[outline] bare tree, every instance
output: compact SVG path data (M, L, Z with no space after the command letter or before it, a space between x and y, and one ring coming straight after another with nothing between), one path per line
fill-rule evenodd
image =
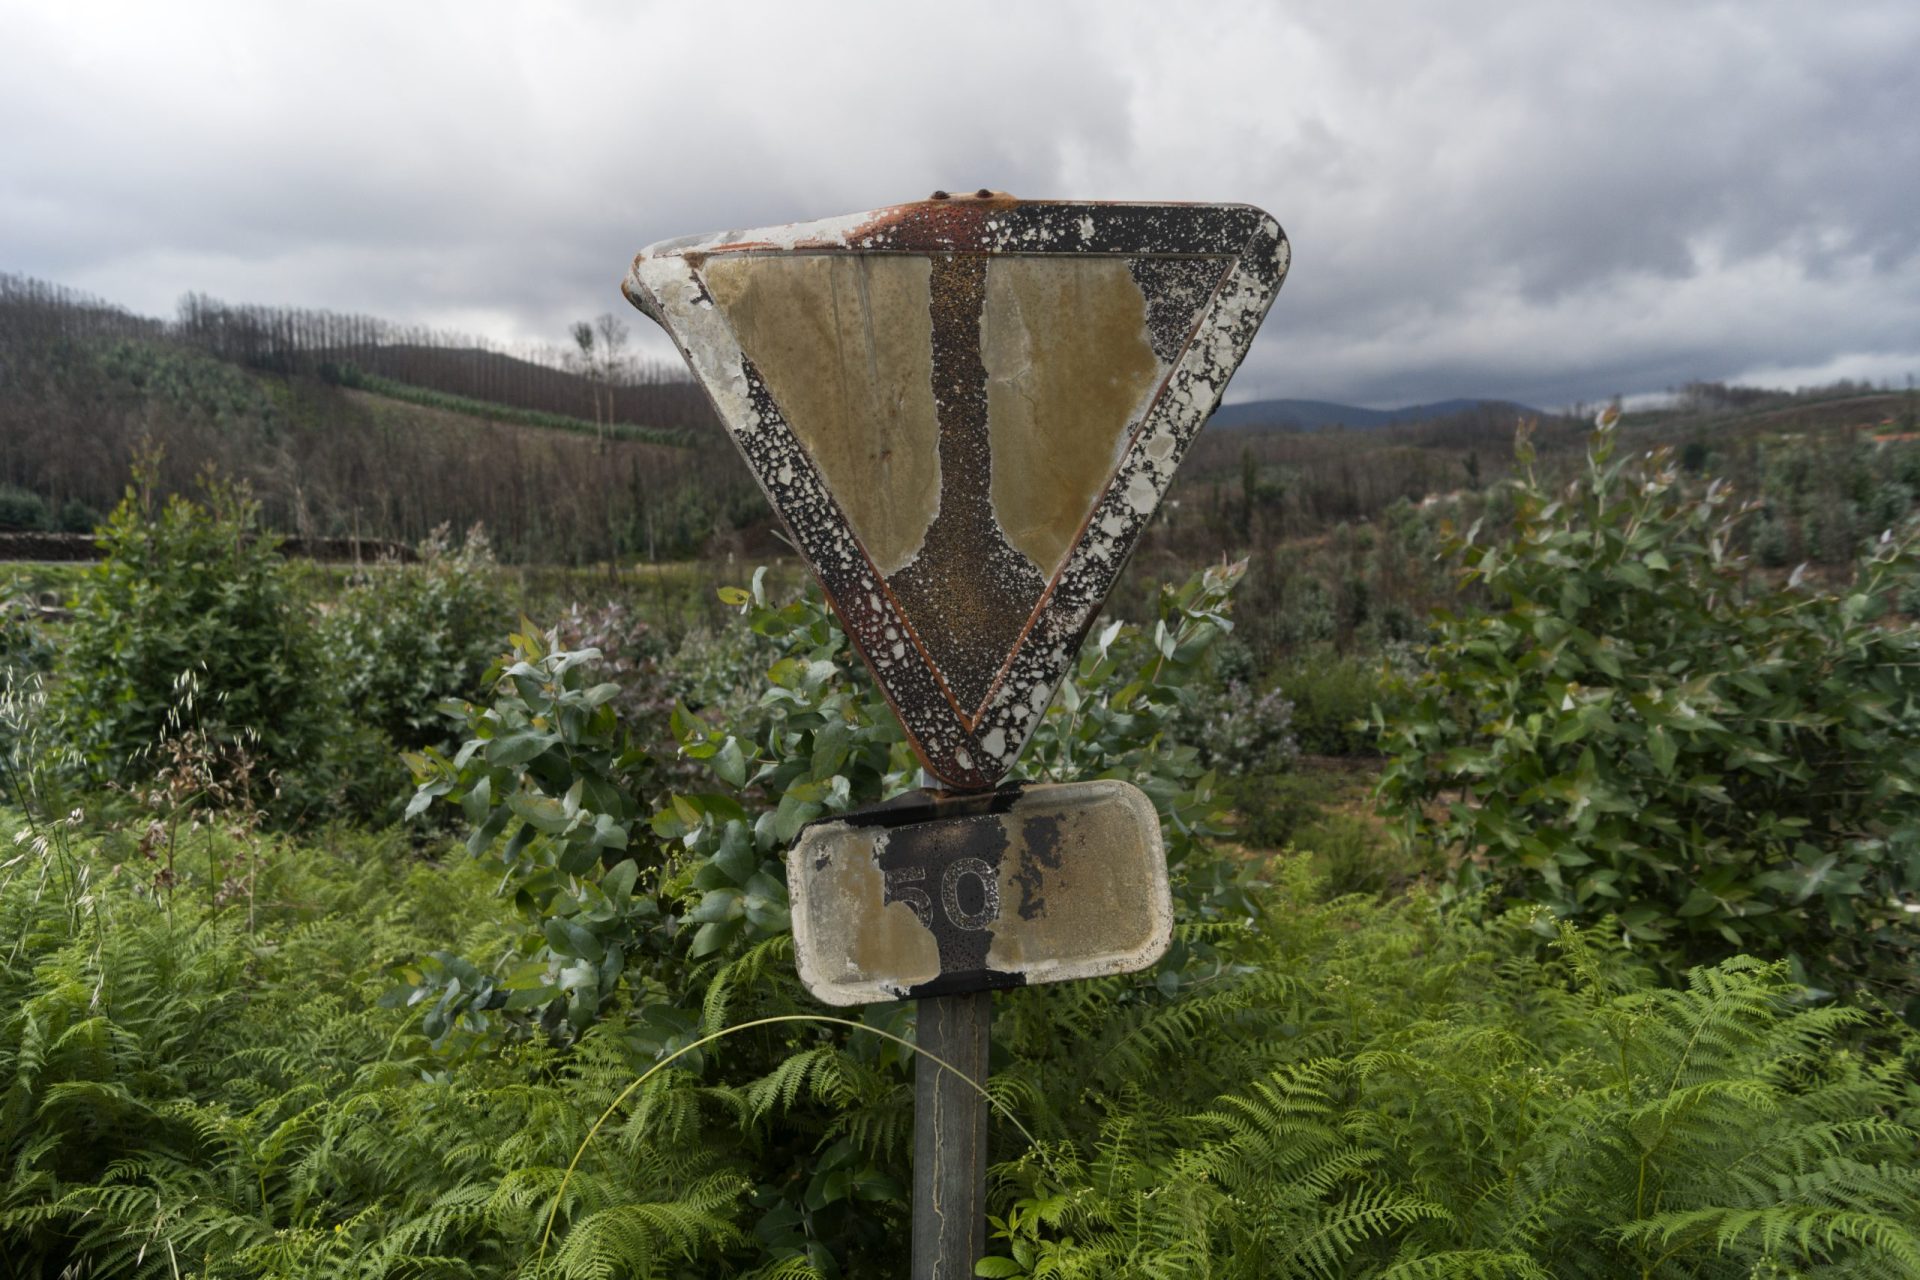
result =
M593 323L582 320L572 326L571 333L577 348L576 358L583 377L587 383L591 401L597 436L601 449L605 447L606 431L601 412L601 398L599 390L599 361L596 349L596 333Z
M607 417L610 426L614 417L614 389L628 384L630 359L627 353L629 330L627 324L609 311L600 315L594 323L599 340L601 380L606 396Z
M627 384L630 360L626 352L630 330L622 320L608 311L593 320L576 322L571 330L576 349L573 358L588 384L600 450L604 452L614 419L616 388Z

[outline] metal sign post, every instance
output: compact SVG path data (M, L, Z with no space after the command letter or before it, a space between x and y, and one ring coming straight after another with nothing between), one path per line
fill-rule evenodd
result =
M1289 245L1274 220L1251 206L1028 201L985 190L809 223L664 241L637 255L624 292L677 342L931 775L947 786L809 825L788 855L797 960L804 985L830 1005L918 999L913 1274L951 1280L970 1277L983 1248L987 1109L972 1083L986 1080L992 989L1139 970L1159 959L1170 941L1171 905L1157 816L1139 790L1117 781L997 787L1033 732L1185 452L1215 406L1277 293L1289 263Z
M945 1280L970 1278L985 1249L989 1109L986 1100L968 1081L984 1084L988 1073L992 1003L991 992L983 991L921 998L916 1015L916 1040L925 1053L916 1060L912 1242L913 1276Z
M1163 955L1172 933L1171 903L1157 814L1142 792L1122 782L1098 781L967 794L915 792L884 806L810 824L788 855L796 951L804 985L827 1004L847 1005L918 997L915 1109L914 1275L968 1277L984 1245L988 1106L973 1082L986 1081L993 988L1132 971Z

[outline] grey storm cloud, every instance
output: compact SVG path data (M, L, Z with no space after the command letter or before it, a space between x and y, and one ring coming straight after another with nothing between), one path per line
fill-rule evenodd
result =
M50 278L159 315L189 290L231 299L365 312L513 341L560 341L570 320L621 306L613 284L640 245L670 235L840 213L985 184L1026 196L1253 201L1277 215L1295 243L1295 270L1233 394L1300 395L1378 405L1463 395L1507 396L1547 404L1653 390L1693 378L1902 378L1920 363L1920 8L1905 0L1857 4L1167 3L515 5L502 3L61 5L0 2L0 268Z

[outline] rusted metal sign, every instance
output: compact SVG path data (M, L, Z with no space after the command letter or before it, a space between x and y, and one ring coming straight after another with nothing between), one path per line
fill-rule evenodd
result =
M990 788L1016 760L1189 446L1244 355L1286 274L1290 248L1275 220L1251 206L1022 201L985 191L972 198L940 198L811 223L668 240L639 253L624 290L675 338L932 774L961 791Z
M799 974L811 993L828 1004L845 1005L1017 986L1134 971L1156 962L1168 945L1173 917L1158 818L1148 797L1125 782L1103 780L1043 786L1013 786L977 796L916 793L885 806L811 824L789 853L788 875Z

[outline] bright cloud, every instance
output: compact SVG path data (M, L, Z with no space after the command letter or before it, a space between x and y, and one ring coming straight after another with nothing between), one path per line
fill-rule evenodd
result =
M832 214L986 184L1029 196L1252 201L1275 213L1295 241L1295 271L1234 392L1387 404L1471 394L1553 403L1651 391L1695 377L1809 380L1830 369L1901 381L1920 359L1920 13L1910 2L1685 6L1630 0L1599 4L1044 4L643 5L150 3L63 5L0 2L0 268L51 278L159 315L190 289L242 301L327 307L458 327L506 341L562 341L569 320L621 305L613 287L634 249L668 235Z

